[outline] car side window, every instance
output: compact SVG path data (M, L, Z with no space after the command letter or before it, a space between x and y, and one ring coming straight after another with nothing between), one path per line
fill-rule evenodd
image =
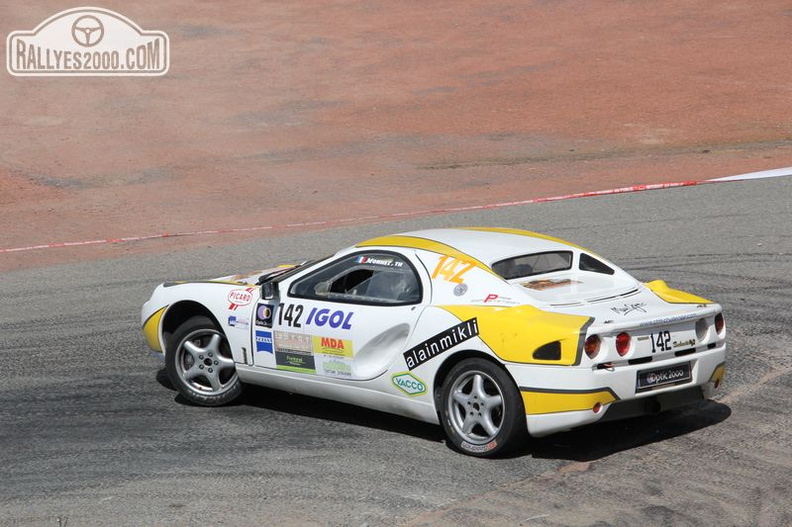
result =
M401 305L418 303L421 299L421 285L415 270L408 261L398 254L385 252L366 252L352 255L330 264L295 282L291 287L289 292L291 296L300 298L374 305Z

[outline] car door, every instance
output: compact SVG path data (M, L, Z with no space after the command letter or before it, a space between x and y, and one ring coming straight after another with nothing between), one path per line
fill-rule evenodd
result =
M272 332L272 355L262 357L257 365L306 374L353 380L371 379L385 372L396 356L402 352L430 296L430 284L426 271L414 255L389 251L365 250L341 256L313 271L282 284L277 304L271 304L270 321Z

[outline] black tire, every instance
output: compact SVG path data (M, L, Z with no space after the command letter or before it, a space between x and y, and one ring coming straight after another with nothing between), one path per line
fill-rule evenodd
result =
M238 377L228 342L225 336L210 319L204 316L194 316L182 324L174 333L166 352L166 371L171 382L186 399L195 404L202 406L218 406L230 403L241 394L242 385Z
M442 423L449 440L456 449L465 454L477 457L490 457L508 452L520 444L527 436L525 411L521 395L514 382L506 371L490 361L479 358L465 359L452 368L441 388L441 402L440 413Z

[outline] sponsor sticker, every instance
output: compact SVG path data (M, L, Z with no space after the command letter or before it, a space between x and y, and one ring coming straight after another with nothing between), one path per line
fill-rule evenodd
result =
M675 341L671 344L674 349L682 347L691 347L695 346L697 340L693 339L687 339L689 340L679 341Z
M167 33L160 31L145 31L124 15L107 9L94 7L79 7L62 11L48 18L31 31L14 31L8 35L6 49L6 65L9 73L16 76L164 76L169 70L169 39Z
M228 293L227 298L229 305L228 309L232 311L237 309L238 307L247 305L251 303L253 298L253 292L256 288L250 287L242 289L242 288L232 290Z
M316 374L315 360L313 354L298 351L277 349L275 353L276 363L276 368L281 370L294 371L292 372Z
M351 358L353 355L353 344L351 340L346 340L327 337L313 336L312 338L313 350L315 353L345 357Z
M356 263L364 264L377 265L389 267L403 267L403 262L394 260L393 258L379 258L367 256L360 256L356 258Z
M664 386L688 383L692 380L691 366L689 362L672 366L647 370L639 371L637 375L636 392L641 392Z
M321 374L332 377L343 378L352 378L352 366L351 362L337 357L331 357L320 361Z
M633 312L637 311L643 313L648 313L645 309L646 303L638 303L626 304L626 303L621 307L612 307L611 310L616 313L625 316Z
M257 352L262 352L273 353L273 336L271 331L256 330L255 335L255 344Z
M477 323L477 318L472 318L433 336L407 351L403 355L406 363L409 370L412 370L431 359L453 347L478 335L479 331Z
M567 286L579 282L568 279L547 279L545 280L537 280L524 283L520 284L524 287L534 290L544 290L552 288Z
M687 314L663 318L642 322L639 325L639 327L646 327L662 325L667 325L691 319L700 317L702 315L695 313L691 313Z
M228 326L243 329L248 329L250 326L250 322L248 318L238 317L234 315L228 317Z
M348 329L352 328L351 320L355 312L348 312L341 310L333 310L326 308L319 309L313 307L306 320L306 325L311 325L319 327L328 326L332 328Z
M426 384L421 380L408 372L403 372L392 376L392 382L396 387L409 396L416 396L425 394L427 390Z
M277 348L305 352L312 352L313 348L312 343L312 337L301 333L298 333L279 331L274 332L275 341Z
M271 328L272 326L274 310L273 309L273 305L265 303L259 303L257 306L255 316L255 325L262 327Z
M489 303L501 305L518 305L519 303L511 298L496 294L490 293L485 297L481 299L476 299L472 300L472 303Z

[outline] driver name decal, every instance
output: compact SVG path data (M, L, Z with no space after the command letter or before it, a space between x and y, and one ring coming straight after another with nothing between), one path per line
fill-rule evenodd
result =
M479 333L478 326L476 318L472 318L433 336L407 351L403 355L409 370L412 370L438 355L457 345L478 335Z

